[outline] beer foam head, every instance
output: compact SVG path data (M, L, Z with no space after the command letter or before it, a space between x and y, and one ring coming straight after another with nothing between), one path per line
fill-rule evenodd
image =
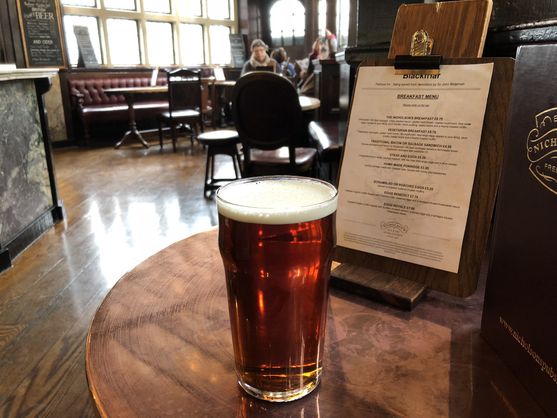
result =
M323 218L331 214L336 210L337 202L337 190L331 185L323 181L304 177L286 176L270 176L250 178L236 181L220 188L217 193L217 205L219 213L229 218L246 223L273 224L287 224L310 221Z

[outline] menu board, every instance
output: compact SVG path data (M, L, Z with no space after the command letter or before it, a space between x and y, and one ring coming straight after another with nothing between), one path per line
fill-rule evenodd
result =
M230 34L229 36L233 66L238 68L243 66L246 60L246 42L244 38L244 35L240 34Z
M557 108L555 100L555 87L557 80L557 45L533 45L520 47L517 52L513 83L512 99L510 108L501 184L499 189L489 268L487 277L481 334L499 355L544 410L548 417L557 417L557 339L554 332L557 315L557 289L555 252L553 244L557 227L557 162L555 158L557 151Z
M58 4L58 0L18 0L17 4L21 31L27 65L31 67L61 67L65 66L65 59L61 36L60 14Z
M344 152L339 188L339 199L337 217L337 241L340 246L455 273L459 272L459 263L474 178L493 64L483 64L442 66L440 74L396 74L392 67L363 66L359 69Z
M79 54L78 67L94 68L99 66L93 46L91 42L88 28L85 26L79 26L75 25L74 28L74 32L76 39L78 47Z

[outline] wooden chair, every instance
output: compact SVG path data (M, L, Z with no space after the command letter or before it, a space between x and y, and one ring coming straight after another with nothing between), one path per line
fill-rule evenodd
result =
M177 129L180 128L184 129L191 134L191 140L193 146L193 137L197 135L199 131L204 132L202 109L202 88L199 70L195 71L186 69L178 69L167 73L168 96L169 106L169 110L159 114L158 122L160 147L162 148L163 144L163 139L162 128L163 124L170 126L172 138L173 150L176 151L177 135Z
M311 121L308 127L310 140L316 148L318 155L318 159L319 177L336 185L339 165L342 154L342 150L345 137L346 122L342 121L327 120L319 122Z
M232 100L232 113L235 125L242 143L244 159L242 172L244 177L278 174L313 175L316 158L316 149L297 146L303 126L302 121L302 112L296 90L287 79L275 73L254 71L245 75L237 81L233 91Z

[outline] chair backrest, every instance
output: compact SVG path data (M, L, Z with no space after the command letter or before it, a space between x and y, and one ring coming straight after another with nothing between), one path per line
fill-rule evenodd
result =
M245 151L249 152L249 148L256 148L266 150L271 150L286 146L294 148L299 137L302 125L302 113L297 93L295 89L289 80L275 73L254 71L246 74L237 81L233 91L232 100L232 113L235 124Z
M256 71L268 71L273 72L275 71L275 67L272 65L268 65L266 66L258 66L256 67Z
M169 108L170 114L174 111L188 109L201 109L201 96L202 88L200 74L199 70L191 70L181 68L167 73Z

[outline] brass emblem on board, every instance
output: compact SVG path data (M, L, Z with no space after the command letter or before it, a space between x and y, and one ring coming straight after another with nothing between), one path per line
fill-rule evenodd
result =
M413 34L411 42L410 55L415 56L422 56L431 55L433 43L433 40L425 30L421 29Z
M536 115L535 119L536 127L529 132L527 140L527 157L530 162L529 169L535 178L545 187L553 193L557 194L557 108L550 108Z

